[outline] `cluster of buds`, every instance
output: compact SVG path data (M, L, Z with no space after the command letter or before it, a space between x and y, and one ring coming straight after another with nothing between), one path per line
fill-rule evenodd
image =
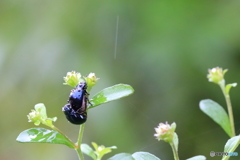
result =
M176 123L172 123L170 126L167 122L165 123L160 123L158 127L156 129L155 127L156 134L153 135L159 140L162 140L166 142L171 143L173 142L174 135L176 127Z
M211 82L218 84L225 83L224 76L227 71L228 71L227 69L223 70L223 69L219 67L216 67L208 70L209 74L207 76L208 80Z
M96 143L92 142L92 144L95 150L94 152L100 160L105 154L106 154L111 152L113 148L114 149L118 149L117 148L116 146L109 147L106 147L102 145L98 146Z
M223 70L223 69L219 67L216 67L208 70L209 74L207 76L208 80L211 82L218 84L221 88L223 90L224 94L228 95L231 88L232 87L236 87L237 85L237 83L233 83L225 85L225 81L224 76L227 71L228 71L227 69Z
M68 85L74 87L76 87L80 82L85 81L86 81L86 82L88 86L88 88L92 88L96 83L96 82L100 79L96 77L95 74L96 73L89 73L89 75L85 77L86 76L82 76L80 73L73 71L72 72L68 72L66 76L65 78L64 76L64 81L65 81L64 85Z
M53 126L52 122L55 122L57 119L57 117L49 118L47 117L46 108L44 105L45 104L39 103L34 106L35 110L33 110L27 115L29 122L33 122L36 126L40 125L41 123L47 126L51 127Z

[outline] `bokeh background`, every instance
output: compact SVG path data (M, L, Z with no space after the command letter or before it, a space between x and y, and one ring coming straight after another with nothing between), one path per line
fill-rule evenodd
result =
M164 142L158 142L153 136L155 127L161 122L177 123L177 132L180 140L179 149L179 155L181 159L186 159L195 155L204 155L209 159L220 159L220 157L209 158L210 151L221 152L228 138L224 131L200 110L198 104L201 99L211 98L225 107L225 102L218 86L206 80L207 69L218 66L229 69L226 78L229 83L240 81L240 2L236 0L226 1L218 0L147 1L128 1L120 0L112 1L108 0L100 1L53 0L49 1L29 0L0 0L0 132L0 160L64 160L68 159L77 160L75 151L61 145L39 144L23 144L16 142L16 138L20 132L28 128L34 127L33 123L28 123L26 116L35 105L40 102L45 104L50 117L57 116L58 120L55 124L72 139L76 142L79 127L67 122L61 110L66 103L71 88L63 85L63 78L68 71L74 70L86 75L92 71L101 79L93 89L90 97L106 87L120 83L130 84L135 90L134 94L126 98L103 105L90 110L88 120L86 124L83 142L89 144L93 142L107 146L117 145L118 149L107 155L105 159L117 153L126 152L147 151L164 160L173 160L172 152L170 146ZM237 133L240 134L240 103L239 99L240 87L235 87L231 92ZM116 38L116 28L119 32ZM117 27L117 16L119 18Z

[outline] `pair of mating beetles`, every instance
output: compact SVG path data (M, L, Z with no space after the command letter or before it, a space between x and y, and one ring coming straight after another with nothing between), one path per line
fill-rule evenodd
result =
M69 96L68 104L65 105L62 109L68 121L74 124L80 125L81 124L85 123L87 119L87 103L89 102L88 97L89 94L87 93L86 88L87 90L87 85L85 81L81 82L80 82L71 92Z

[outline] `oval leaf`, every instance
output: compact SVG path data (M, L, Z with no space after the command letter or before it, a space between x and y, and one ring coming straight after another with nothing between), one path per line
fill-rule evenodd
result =
M64 136L58 132L53 130L49 130L44 128L30 128L32 129L28 129L20 133L16 140L19 142L26 143L48 143L59 144L63 144L71 148L75 148L74 143L72 142Z
M132 154L126 153L121 153L114 156L108 159L109 160L160 160L160 159L153 155L147 152L135 152L135 153L131 155Z
M124 84L119 84L106 88L99 92L95 95L93 97L90 101L92 105L89 106L89 108L91 108L95 107L104 103L106 103L122 98L127 96L133 93L134 91L134 90L130 85Z
M132 157L136 160L161 160L155 156L154 155L147 152L134 152L136 153L132 154Z
M191 158L187 159L188 160L206 160L206 157L201 155L197 155L199 156L195 156Z
M134 159L131 154L127 153L119 153L121 154L117 154L107 160L134 160Z
M94 151L89 145L85 144L81 144L81 149L83 153L91 157L91 158L95 160L96 159L97 159L96 155L95 155Z
M221 106L217 103L209 99L205 99L207 100L201 100L199 106L200 104L200 109L211 118L222 127L227 134L231 137L231 129L230 122L228 116L226 112L223 108L222 106Z
M230 153L234 152L236 148L237 148L240 143L240 136L236 136L231 138L230 138L225 145L224 150L224 152ZM223 159L227 160L227 158L228 160L230 156L223 156Z

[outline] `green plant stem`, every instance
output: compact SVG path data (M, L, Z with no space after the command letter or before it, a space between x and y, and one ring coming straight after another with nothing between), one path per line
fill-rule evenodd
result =
M76 149L76 151L78 155L79 160L84 160L84 157L81 151L81 149Z
M230 97L229 95L225 95L225 98L228 110L230 122L232 131L232 137L236 136L235 135L235 131L234 120L232 108Z
M81 146L83 134L85 125L85 123L81 125L80 124L79 134L78 138L76 151L78 155L79 159L80 160L84 160L84 158L83 154L81 150Z
M226 102L227 105L229 118L231 127L232 137L236 136L235 135L235 131L234 118L232 108L230 97L230 95L225 92L225 84L224 86L220 85L221 88L223 92Z
M74 143L71 141L72 140L68 138L63 132L53 125L52 124L51 128L56 131L60 133L62 135L67 139L68 139L69 142L71 142L73 148L76 148Z
M177 150L174 144L172 143L170 143L173 153L174 157L174 160L179 160L179 158Z

